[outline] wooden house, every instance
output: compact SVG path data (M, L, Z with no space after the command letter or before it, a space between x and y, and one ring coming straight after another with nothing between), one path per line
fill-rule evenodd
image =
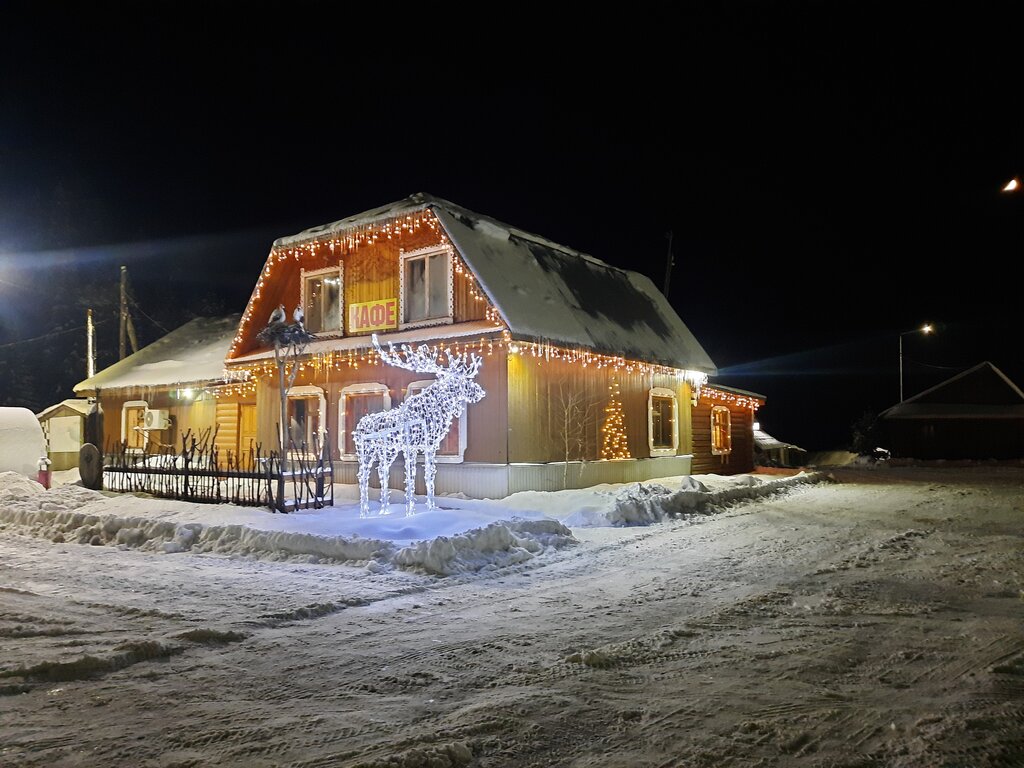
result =
M693 438L691 467L694 474L741 474L753 471L755 462L754 417L756 410L765 404L765 396L744 390L715 384L701 387L691 413Z
M993 364L986 361L884 411L881 415L893 456L924 459L1024 459L1024 392Z
M155 450L163 447L180 449L184 435L215 434L221 452L244 450L255 437L255 397L253 392L224 379L224 359L234 339L239 319L238 314L220 318L196 318L142 349L76 385L75 394L96 399L100 415L96 432L86 437L103 451L123 442L130 451Z
M736 390L705 387L716 366L650 279L433 197L420 195L275 241L225 358L233 386L224 401L254 405L255 433L265 445L277 442L280 400L273 352L256 338L277 307L303 307L307 329L315 335L287 398L288 430L295 443L326 439L340 482L355 482L356 460L352 431L362 414L390 408L431 383L428 377L383 365L371 349L372 332L383 342L406 343L480 355L484 362L477 381L488 394L453 425L438 458L437 491L496 498L523 489L551 489L701 472L740 473L753 468L752 414L764 397Z

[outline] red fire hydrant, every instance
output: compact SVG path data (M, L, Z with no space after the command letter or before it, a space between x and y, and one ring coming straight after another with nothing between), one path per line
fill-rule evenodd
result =
M52 462L49 458L44 456L39 459L38 468L37 481L46 489L50 489L51 485L51 473L50 466Z

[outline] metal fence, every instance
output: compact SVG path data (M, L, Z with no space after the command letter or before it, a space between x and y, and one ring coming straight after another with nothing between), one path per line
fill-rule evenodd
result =
M327 448L329 441L325 437L322 447L318 438L312 446L290 444L287 454L283 458L277 450L264 453L260 443L251 443L248 449L237 453L218 450L215 429L208 429L195 434L190 429L181 436L181 447L161 446L155 451L148 448L131 448L124 442L106 446L103 463L103 487L110 491L142 493L160 497L203 503L229 503L252 506L266 506L282 513L301 508L320 508L333 505L333 469Z

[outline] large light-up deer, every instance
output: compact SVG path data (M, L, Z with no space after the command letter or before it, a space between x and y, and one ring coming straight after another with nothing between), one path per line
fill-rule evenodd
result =
M404 455L406 475L406 501L407 515L413 514L417 455L424 454L424 474L428 508L434 509L434 481L436 473L436 453L455 419L461 415L467 403L476 403L485 396L484 390L474 381L483 361L476 355L457 355L446 349L447 366L438 361L438 350L431 352L425 344L415 350L408 344L403 345L399 354L391 343L387 352L382 350L375 333L372 339L374 348L384 363L416 372L436 374L437 380L395 408L363 416L352 434L359 459L360 513L363 518L369 515L369 479L372 466L376 462L381 488L381 513L387 513L390 494L388 479L390 468L400 452Z

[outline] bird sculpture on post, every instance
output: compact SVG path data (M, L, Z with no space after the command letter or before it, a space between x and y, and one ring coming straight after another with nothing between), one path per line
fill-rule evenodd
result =
M403 345L399 354L390 343L387 352L380 347L377 336L373 334L372 343L382 362L411 371L436 374L437 380L393 409L368 414L362 417L354 431L353 436L359 460L357 475L360 489L360 515L369 516L369 477L372 466L376 462L381 486L381 514L387 513L390 493L388 478L390 468L400 452L404 457L406 476L406 515L413 514L417 457L421 452L424 457L424 475L428 509L435 510L434 485L436 470L436 455L441 443L450 430L454 419L460 416L467 404L479 402L486 392L474 381L483 362L480 357L468 354L457 355L446 349L447 366L439 362L439 350L430 351L425 344L415 350L408 344Z
M294 384L299 367L298 359L304 352L306 347L315 337L305 329L303 323L304 315L300 305L296 307L293 313L294 323L288 325L284 304L279 304L269 318L267 326L257 334L257 339L262 343L273 346L275 359L279 374L280 402L279 447L282 469L288 455L287 420L287 398L288 392ZM278 479L278 486L274 508L279 511L284 511L284 472Z
M270 316L267 327L275 326L284 324L286 320L286 316L284 304L279 304L279 305Z

